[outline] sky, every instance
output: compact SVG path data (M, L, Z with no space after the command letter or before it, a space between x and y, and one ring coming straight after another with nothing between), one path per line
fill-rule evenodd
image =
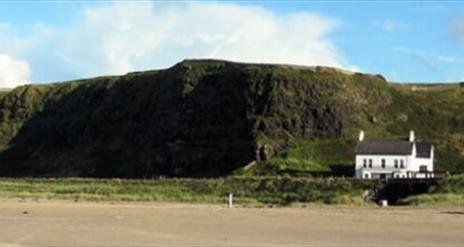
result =
M117 75L135 71L167 68L185 59L200 58L213 58L256 63L276 63L331 66L366 73L381 74L390 81L401 82L451 82L464 81L464 1L253 1L203 1L199 2L171 1L2 1L0 5L0 88L9 88L28 83L44 83L70 80L105 75Z

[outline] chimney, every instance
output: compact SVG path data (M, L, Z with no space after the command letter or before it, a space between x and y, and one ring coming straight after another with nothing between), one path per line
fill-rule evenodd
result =
M364 131L362 129L359 133L359 138L358 139L359 141L363 141L365 137Z
M411 130L409 134L409 142L414 142L415 140L415 134L413 130Z

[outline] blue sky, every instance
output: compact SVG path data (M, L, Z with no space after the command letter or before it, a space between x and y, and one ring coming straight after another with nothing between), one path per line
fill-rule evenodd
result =
M464 81L464 1L389 1L379 2L357 1L295 1L291 2L265 1L191 2L107 2L76 1L40 2L0 2L0 87L13 87L24 83L51 82L111 74L123 74L129 71L166 68L185 58L215 58L246 62L283 63L332 66L369 73L382 74L390 81L411 82L443 82Z

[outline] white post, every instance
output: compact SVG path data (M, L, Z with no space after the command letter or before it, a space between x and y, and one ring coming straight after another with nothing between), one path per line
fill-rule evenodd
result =
M233 193L229 193L228 196L228 207L231 208L233 207Z

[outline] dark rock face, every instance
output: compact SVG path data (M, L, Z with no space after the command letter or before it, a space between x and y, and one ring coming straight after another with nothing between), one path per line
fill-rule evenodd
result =
M254 139L251 128L246 116L245 96L246 79L240 77L240 73L233 73L223 81L216 73L189 81L188 69L180 65L170 70L152 74L139 74L118 78L104 78L75 83L74 89L67 93L61 92L62 88L72 86L67 84L48 86L44 93L36 95L29 95L35 86L24 87L22 92L14 92L3 101L2 108L12 112L10 123L22 123L20 130L7 141L10 147L1 154L2 162L1 173L8 176L61 174L66 175L109 177L146 177L163 175L168 176L214 176L228 173L239 166L254 159ZM35 111L24 105L27 97L38 97L40 110ZM185 88L189 83L194 84L193 89L185 94Z
M358 74L349 75L330 68L315 68L245 64L208 60L182 62L167 70L131 73L121 77L104 77L56 84L25 86L17 88L0 98L0 176L64 176L131 177L178 176L199 177L223 176L256 160L261 161L269 159L291 138L319 139L350 138L361 128L372 125L371 112L380 112L392 103L387 84L382 77ZM375 121L377 127L385 122L381 114ZM262 138L272 140L272 144L260 142Z
M257 149L256 137L260 132L272 138L283 138L290 135L307 137L340 135L343 128L343 113L335 106L327 104L320 108L318 101L322 94L315 84L275 73L276 68L272 66L253 66L217 61L194 61L181 63L168 70L127 74L121 77L105 77L53 85L27 86L19 88L4 97L0 106L8 115L2 122L2 144L6 147L0 155L1 166L0 175L21 176L46 175L115 177L184 176L215 176L228 174L235 169L255 160ZM266 145L257 158L266 159L272 154L272 147ZM306 98L284 94L292 91L301 92Z

